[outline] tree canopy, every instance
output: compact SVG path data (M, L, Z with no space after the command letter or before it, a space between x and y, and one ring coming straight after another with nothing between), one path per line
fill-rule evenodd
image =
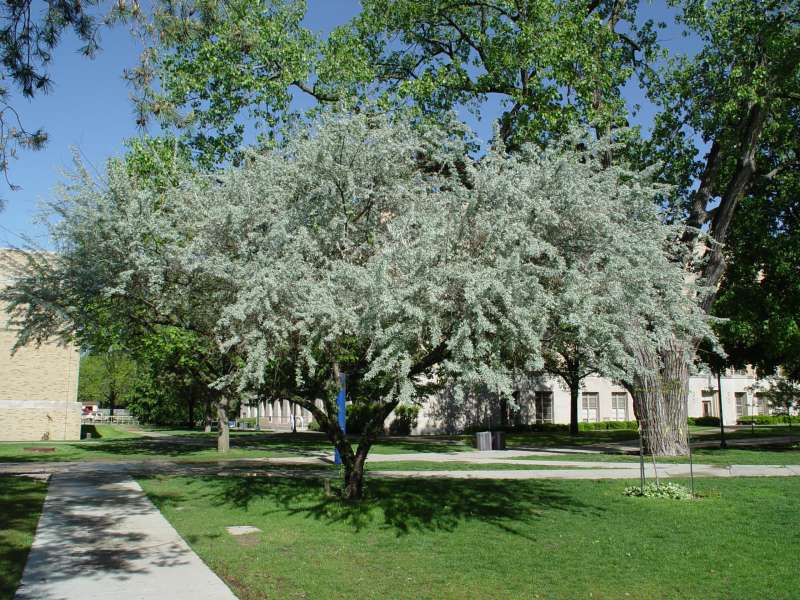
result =
M110 351L100 354L87 354L81 357L79 376L78 398L79 402L95 403L101 406L110 408L112 416L115 408L125 407L133 399L137 381L137 365L128 355L119 351Z
M715 325L730 363L737 366L754 365L763 376L780 370L788 377L796 381L800 380L800 227L800 207L796 173L793 178L783 177L783 185L773 187L773 192L754 195L745 199L734 219L731 236L725 250L728 266L712 313L727 320Z
M605 331L623 369L635 368L634 354L680 332L707 331L705 319L685 292L683 270L671 260L670 247L678 232L661 221L653 198L664 190L648 182L649 174L601 164L609 142L574 135L541 151L530 145L511 155L501 145L477 162L468 157L467 132L394 120L382 114L329 114L309 126L298 126L286 143L270 151L246 154L241 166L218 174L189 176L165 194L138 185L127 169L110 164L106 185L98 185L86 176L62 198L52 232L61 252L62 277L37 280L36 274L8 292L25 335L44 336L70 324L84 294L100 295L121 306L146 306L150 318L176 322L212 341L224 366L213 386L224 395L260 390L296 402L311 412L344 457L347 495L360 496L364 459L385 418L399 402L423 402L432 383L462 390L485 385L511 396L515 374L542 369L543 344L558 312L588 287L597 309L584 315ZM339 373L346 373L352 393L372 412L355 452L333 417Z

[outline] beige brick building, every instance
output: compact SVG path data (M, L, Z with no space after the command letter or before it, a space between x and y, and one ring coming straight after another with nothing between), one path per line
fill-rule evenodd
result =
M77 348L60 346L54 343L49 343L38 348L30 346L20 349L12 356L11 351L16 340L16 332L10 328L4 304L0 303L0 441L29 440L76 440L80 438L80 405L77 400L79 353ZM13 251L0 249L0 288L10 285L12 278L11 267L18 255Z

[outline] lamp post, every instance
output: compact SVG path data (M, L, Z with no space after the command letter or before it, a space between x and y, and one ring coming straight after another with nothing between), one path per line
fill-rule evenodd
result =
M725 438L723 406L721 383L721 370L718 370L717 373L718 393L719 409L720 431L721 439L720 444L720 448L723 449L727 448L727 444Z

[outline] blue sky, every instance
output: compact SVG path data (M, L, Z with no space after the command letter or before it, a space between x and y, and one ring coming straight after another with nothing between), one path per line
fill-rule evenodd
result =
M20 99L15 104L28 128L43 127L50 137L47 146L39 152L23 152L10 164L10 180L22 189L12 192L2 183L0 194L5 201L5 208L0 214L0 246L22 245L21 236L29 236L37 245L50 247L44 227L34 222L40 201L51 197L65 170L72 169L73 150L79 152L82 159L90 168L102 169L107 157L122 154L124 140L142 134L136 125L130 96L131 90L122 77L123 70L136 65L140 48L125 26L103 31L101 38L101 51L94 60L88 60L77 52L79 43L72 36L65 36L55 53L50 73L54 83L52 93L29 101ZM358 0L308 0L307 25L314 30L324 33L352 18L359 10ZM662 40L675 52L694 52L693 40L683 38L673 27L663 31ZM636 121L647 125L652 117L652 109L644 100L637 84L631 84L624 90L630 104L640 103L644 106ZM642 6L642 17L671 22L672 13L660 0ZM498 103L490 101L487 105L487 115L479 124L469 117L470 123L482 137L486 138L491 132L493 112Z

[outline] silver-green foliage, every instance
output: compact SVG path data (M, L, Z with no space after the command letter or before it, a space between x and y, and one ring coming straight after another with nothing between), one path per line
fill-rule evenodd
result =
M608 341L603 364L614 365L619 374L634 368L630 348L657 345L676 331L706 332L706 321L693 302L681 268L668 257L676 232L660 220L653 198L664 191L650 183L649 175L602 164L606 142L572 138L543 151L532 147L508 156L500 147L478 160L470 159L461 134L373 116L332 114L298 130L282 148L248 155L241 166L211 177L191 177L164 194L139 187L123 169L111 165L105 186L84 179L65 193L52 234L68 264L86 264L84 288L121 302L133 300L156 315L212 332L222 352L237 357L217 387L247 389L265 385L291 369L293 386L322 396L339 362L372 385L383 405L419 398L423 385L433 380L464 390L480 384L510 395L516 373L542 369L544 349L559 322Z

